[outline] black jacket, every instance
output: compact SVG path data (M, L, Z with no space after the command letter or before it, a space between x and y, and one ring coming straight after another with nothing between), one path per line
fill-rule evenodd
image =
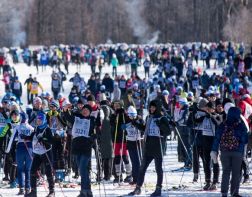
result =
M72 153L75 154L81 154L91 157L91 152L94 141L96 136L94 132L95 125L95 121L93 117L89 116L90 117L85 117L82 115L78 113L74 113L70 114L71 113L65 113L65 116L71 124L74 125L75 117L77 117L81 119L86 119L90 120L89 137L89 138L83 136L79 137L76 137L72 139ZM74 127L73 125L73 129L74 129Z

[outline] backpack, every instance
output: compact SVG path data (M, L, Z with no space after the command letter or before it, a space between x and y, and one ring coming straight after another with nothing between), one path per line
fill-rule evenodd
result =
M221 150L227 151L231 151L239 149L238 148L240 143L238 138L234 135L234 130L235 126L229 127L226 125L225 124L225 129L221 138L220 142L220 146Z

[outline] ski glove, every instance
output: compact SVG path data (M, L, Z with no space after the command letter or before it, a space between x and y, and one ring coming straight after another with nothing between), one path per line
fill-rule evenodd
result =
M127 128L126 124L122 124L121 127L122 130L125 130Z
M213 151L211 151L210 155L211 159L215 165L218 161L218 157L217 152Z

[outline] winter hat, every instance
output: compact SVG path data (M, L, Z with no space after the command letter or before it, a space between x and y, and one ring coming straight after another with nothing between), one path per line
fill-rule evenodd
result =
M21 114L20 112L21 122L22 123L26 123L28 118L26 114L27 113L22 112Z
M107 100L106 95L103 93L102 92L99 96L99 100L100 102L106 100Z
M136 111L135 107L131 106L130 105L127 111L129 117L136 117L137 115L137 109Z
M42 101L40 97L36 97L33 101L33 104L39 103L42 104Z
M105 91L106 87L105 85L101 85L100 87L100 91Z
M157 107L157 102L154 100L152 100L149 105L150 108L152 106Z
M46 120L46 114L42 112L40 112L38 113L36 118L40 120L44 123Z
M169 97L169 91L167 90L163 90L162 95L165 95L163 96L168 95Z
M231 103L226 103L224 107L224 110L227 115L228 113L228 112L231 107L235 107L235 105L234 104L230 102Z
M56 107L58 110L59 106L59 105L57 101L53 100L52 100L50 104L50 106Z
M124 107L124 103L123 100L114 100L113 103L117 103L122 107Z
M65 106L70 104L71 103L67 100L64 100L63 104L62 102L62 107L66 107Z
M215 109L215 105L214 102L208 102L206 105L208 108Z
M206 106L209 101L207 99L203 98L199 101L199 107L200 109L206 107Z
M51 94L48 92L46 92L45 96L47 97L51 97Z
M62 99L63 97L63 96L60 92L60 95L59 93L57 99Z
M19 111L17 110L13 110L12 112L11 110L10 117L14 115L18 115L17 116L19 115Z
M89 95L87 98L87 101L95 101L95 97L93 95Z
M78 99L77 104L84 104L82 100L83 99Z
M216 99L215 104L217 105L215 106L222 105L223 104L221 100L222 99Z
M92 110L92 109L90 105L86 104L82 107L82 111L84 109L88 109L91 114Z
M135 83L132 85L134 86L132 87L137 89L138 88L138 84L136 83Z
M236 107L232 107L228 110L227 119L226 121L228 125L231 125L235 123L239 122L241 113L240 109Z
M187 98L188 97L193 97L194 96L193 92L188 92Z

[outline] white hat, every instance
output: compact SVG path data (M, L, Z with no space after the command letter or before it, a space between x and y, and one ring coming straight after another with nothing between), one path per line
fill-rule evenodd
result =
M70 104L71 103L67 100L64 100L63 104L62 102L62 107L66 107L65 106Z
M231 107L235 107L235 105L233 103L229 102L225 104L224 109L225 113L228 114L228 112Z
M137 109L136 111L135 107L131 106L129 106L127 111L128 115L128 116L132 117L136 117L137 115Z

